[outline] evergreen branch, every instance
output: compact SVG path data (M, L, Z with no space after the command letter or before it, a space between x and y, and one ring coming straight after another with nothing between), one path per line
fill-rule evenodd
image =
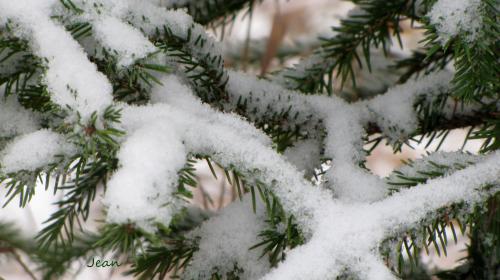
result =
M457 240L457 231L456 226L453 220L455 220L459 227L460 233L464 234L468 223L471 228L475 227L474 221L477 221L480 214L476 209L469 214L466 213L468 205L461 203L456 204L444 207L435 212L433 216L427 220L421 222L421 229L417 227L406 232L405 236L399 242L395 242L396 246L384 249L384 255L390 260L393 255L392 250L396 250L397 254L391 260L397 259L394 269L402 277L406 274L410 274L417 273L421 267L419 260L421 251L425 250L429 255L429 248L431 245L439 256L442 254L447 255L448 239L447 233L451 230L453 239L456 244ZM432 179L445 176L462 169L478 161L478 157L468 156L468 160L464 160L463 157L453 157L457 154L450 154L450 159L442 158L437 162L430 158L408 163L400 170L394 171L392 176L388 178L388 183L398 188L391 190L396 191L402 187L408 188L423 184ZM444 164L445 161L451 161L447 164ZM408 262L404 256L408 257Z
M425 49L421 51L414 51L411 57L407 58L401 60L396 63L395 67L399 69L403 68L406 69L405 73L399 79L398 83L403 83L407 81L413 77L418 77L421 73L425 75L429 74L438 70L444 69L449 62L450 62L452 58L453 52L449 47L446 51L442 50L437 51L428 56L429 50Z
M28 69L26 70L21 70L4 77L0 78L0 85L5 85L4 92L5 97L10 95L17 94L18 102L25 108L44 113L50 112L55 115L60 113L60 108L50 100L50 95L45 86L38 84L34 84L33 81L39 79L39 69Z
M182 197L186 199L191 199L193 196L191 190L187 186L194 188L197 187L197 181L195 171L197 170L194 166L196 160L192 158L188 158L185 165L182 169L178 171L179 177L177 190L175 194ZM209 159L206 160L209 161Z
M240 276L240 274L245 271L243 269L239 267L237 263L235 263L234 266L233 270L226 273L225 275L220 273L218 268L214 268L215 272L212 275L210 279L211 280L224 280L222 279L229 280L240 280L239 274Z
M116 57L111 53L103 49L103 59L94 59L94 61L100 70L108 76L113 86L113 94L115 99L121 101L131 104L143 104L149 100L149 94L153 85L162 85L158 78L160 74L168 73L170 70L168 66L151 62L149 61L157 55L157 52L149 54L148 57L142 59L138 59L134 64L126 68L118 67Z
M490 279L499 275L500 271L500 267L499 263L500 257L500 252L498 249L500 245L500 212L498 208L500 201L500 194L498 194L487 201L483 207L479 206L475 208L469 219L471 233L469 234L471 242L467 246L468 256L465 258L466 262L454 269L435 273L441 279L464 279L468 278L475 279Z
M71 267L71 264L76 260L88 257L92 253L100 249L94 246L96 236L89 234L81 235L76 233L70 246L65 246L45 248L39 248L37 255L33 258L39 265L39 269L42 273L44 279L48 280L61 278Z
M63 245L70 245L74 234L73 228L75 221L80 225L80 216L85 221L88 217L91 203L95 198L98 186L101 182L105 185L108 173L116 168L117 161L115 156L119 146L115 139L124 135L122 132L104 124L105 129L96 129L97 114L94 113L89 123L84 129L84 134L73 134L71 138L75 144L83 148L80 154L76 155L71 162L76 162L66 169L68 173L73 175L69 181L60 186L55 185L55 190L62 190L66 191L65 198L57 202L59 210L52 214L49 219L44 222L48 224L38 233L37 238L42 249L46 249L52 246ZM121 112L110 107L105 110L103 117L108 121L112 123L118 121Z
M75 167L77 169L76 178L57 188L68 191L63 200L57 202L59 210L52 214L49 219L44 222L48 224L38 233L37 238L41 248L45 249L51 246L63 246L71 244L74 234L73 228L75 220L80 224L79 218L80 214L85 221L88 217L91 202L95 199L98 184L103 180L111 168L105 162L99 161L88 163L83 158L78 161Z
M65 160L63 157L58 157L59 159L57 162L49 164L45 169L40 169L33 171L20 171L15 173L11 173L3 175L0 175L0 183L3 183L7 189L6 198L7 198L2 207L7 206L14 198L19 197L19 207L25 207L30 201L35 193L36 184L37 184L38 179L41 183L43 174L45 172L51 173L57 170L58 168ZM55 181L59 181L59 175L57 180Z
M142 249L142 239L145 237L152 239L151 235L132 224L106 224L99 230L99 234L95 236L92 246L95 248L99 248L105 251L113 251L119 254L131 254L131 257L135 257L136 252L140 249Z
M325 90L332 95L332 87L333 71L339 77L342 85L350 78L354 86L356 86L353 67L354 62L363 67L361 56L363 57L367 67L371 71L370 51L372 47L381 48L386 55L393 35L399 39L402 31L399 26L399 22L404 19L414 5L414 0L379 1L358 0L354 1L359 7L359 12L342 21L340 26L331 28L337 34L331 38L323 38L322 47L316 53L316 57L306 64L305 69L296 70L292 69L285 70L282 76L291 81L291 88L307 93L313 93Z
M239 198L241 200L243 195L250 193L252 198L252 209L254 213L256 212L257 198L261 200L265 206L267 217L266 221L267 227L259 233L259 237L262 241L249 248L250 250L262 248L262 253L261 257L268 255L270 264L274 266L285 259L286 255L285 251L293 248L304 243L304 237L297 224L294 220L293 215L288 215L275 195L262 182L257 181L252 184L248 184L247 179L242 174L232 167L226 168L222 167L226 178L230 184L235 188ZM197 157L206 159L209 163L209 167L212 166L211 159L206 156L202 156L198 155ZM217 178L215 171L211 167L212 175ZM216 272L214 277L219 276Z
M67 9L72 11L73 12L78 14L83 13L83 10L76 5L72 0L59 0L60 3Z
M485 119L495 115L497 110L494 100L487 102L476 102L466 105L463 102L452 97L451 93L443 93L430 100L423 97L417 99L414 105L418 120L418 126L416 130L409 134L405 140L395 140L392 144L395 151L400 151L405 144L411 147L409 140L413 141L420 144L427 138L426 149L437 139L441 140L435 151L439 150L447 135L453 130L458 128L475 127L482 125ZM367 129L367 134L370 135L382 132L376 124L370 123ZM367 142L375 144L369 150L373 150L379 143L380 138L385 136L381 136L373 139ZM471 113L466 111L462 112L460 111L467 106L474 106L478 109Z
M207 52L198 53L193 52L193 48L204 48L204 46L212 43L207 39L205 34L197 34L194 25L188 29L186 38L177 36L169 27L165 26L161 33L157 30L156 38L153 39L157 47L175 59L179 64L184 65L184 71L198 96L204 101L212 104L218 106L227 99L225 91L227 80L226 72L223 68L223 59L220 55Z
M10 95L17 94L17 98L21 105L27 109L31 109L43 113L50 112L56 115L60 113L60 109L57 105L50 101L50 96L46 87L40 83L41 75L45 69L41 60L37 58L29 52L27 42L23 40L16 38L5 37L0 34L0 63L13 64L8 71L0 73L0 86L4 84L4 96L6 97ZM6 55L2 57L2 53L6 53Z
M469 139L483 139L484 141L481 150L482 153L486 153L492 151L500 149L500 117L495 119L491 119L487 121L483 128L473 132Z
M99 50L101 55L98 57L95 55L90 57L91 61L96 64L99 70L106 74L113 87L113 95L116 100L126 102L130 104L143 104L149 100L149 94L153 85L161 85L159 78L160 74L168 73L170 69L167 65L160 64L155 61L156 56L159 52L150 53L145 57L137 60L131 65L127 67L122 67L118 65L118 59L117 54L110 50L103 47ZM71 33L75 40L81 39L92 35L92 23L76 21L66 24L66 30ZM73 2L69 1L69 3L63 5L77 15L84 11L77 7ZM63 2L66 0L60 0Z
M22 170L5 174L0 174L0 183L4 183L7 189L6 198L7 198L2 207L7 206L14 198L19 197L19 207L25 207L30 201L35 194L37 182L44 182L46 191L49 188L51 176L55 176L55 180L54 185L56 190L59 184L65 180L64 174L68 172L74 159L75 158L69 158L63 155L55 155L53 161L43 166L32 171Z
M105 50L88 56L111 81L115 95L98 100L101 96L89 93L85 82L103 81L79 46L52 52L50 42L39 38L46 34L74 43L73 39L53 22L62 19L43 9L35 11L13 4L0 11L0 18L6 18L6 33L29 38L30 43L0 34L0 63L10 68L0 74L0 86L4 86L6 95L16 94L23 107L44 113L42 127L49 127L65 135L79 150L77 155L58 160L32 172L23 171L1 177L8 187L8 201L18 197L23 207L34 194L35 184L41 175L47 175L46 186L55 174L55 190L65 190L65 196L55 204L60 207L47 221L47 225L38 235L39 246L33 254L41 265L47 278L61 276L71 262L97 250L113 251L124 254L135 263L131 273L142 278L162 278L171 272L176 276L186 267L198 248L198 237L189 239L185 235L207 217L185 208L174 216L170 225L155 224L155 233L149 233L132 224L105 224L98 234L78 235L73 228L88 218L90 206L101 183L105 186L107 177L118 165L116 155L120 145L118 139L124 134L112 125L120 120L120 112L110 107L101 116L83 108L84 122L70 107L64 110L51 103L49 90L63 87L65 83L79 105L100 108L115 100L128 102L133 105L119 105L131 110L148 102L152 85L161 84L160 77L171 70L164 65L151 63L150 57L140 60L125 69L119 67L114 53ZM423 164L412 163L413 167L396 173L393 183L401 193L379 201L362 204L359 211L333 204L325 197L331 193L317 189L309 189L302 176L258 140L253 139L237 147L218 147L220 138L206 133L210 145L200 148L221 162L232 162L222 170L240 199L246 193L252 196L252 208L256 213L258 195L265 204L266 226L257 237L261 240L250 249L261 248L273 267L284 260L289 250L305 242L305 233L312 233L309 218L323 232L333 229L328 223L337 221L315 216L321 206L350 218L338 224L363 230L334 232L340 239L334 240L325 235L319 235L331 242L325 249L338 267L319 267L324 271L334 271L329 277L363 275L345 262L343 254L362 265L364 260L374 261L373 249L383 237L372 233L389 232L404 225L402 237L397 237L396 260L399 264L397 272L404 273L403 254L407 255L414 270L420 267L418 255L432 245L439 254L445 254L451 229L456 242L455 218L463 234L466 226L471 228L472 244L469 249L469 262L473 266L464 274L485 278L498 272L498 259L490 247L498 247L498 200L491 198L487 206L480 205L484 198L497 192L498 175L498 153L471 167L476 159L465 158L459 162L427 159ZM138 25L153 23L162 27L150 38L168 59L174 59L173 67L180 66L197 95L207 102L223 110L235 110L270 135L278 152L282 152L297 140L325 138L325 148L330 150L333 136L348 136L349 128L337 127L339 131L329 131L338 115L340 120L364 123L367 116L385 118L384 105L354 109L361 117L343 109L350 104L334 100L296 97L295 93L262 81L239 79L247 90L236 100L228 100L233 93L226 88L229 76L215 42L208 37L201 26L194 24L182 13L172 12L164 28L157 19L165 19L166 13L156 13L155 5L141 6L135 14L131 4L119 15ZM397 65L406 69L402 82L422 72L431 73L441 68L453 57L457 69L453 90L430 99L420 95L415 104L400 103L409 114L413 104L420 124L413 133L413 120L405 118L401 127L395 122L381 122L381 126L394 142L395 149L418 135L430 136L430 142L442 135L440 145L451 127L472 125L468 138L486 139L482 152L498 150L498 85L497 80L498 18L494 0L485 0L483 40L469 45L458 35L443 48L437 42L435 31L429 30L427 56L418 53ZM404 19L421 19L415 12L416 2L428 9L436 0L410 0L382 1L354 0L362 9L333 30L339 35L324 40L322 47L309 62L283 74L291 82L288 86L305 92L332 91L333 75L337 75L342 84L350 79L355 83L353 63L371 68L370 50L376 47L387 53L392 36L399 38L401 32L399 22ZM251 8L255 1L233 1L225 3L216 0L188 1L186 5L194 4L190 11L208 24L226 23L226 18L247 5ZM93 35L91 24L77 21L96 15L80 8L71 0L59 0L65 11L78 19L66 27L75 40ZM190 188L197 185L193 158L200 157L189 155L185 166L178 173L178 186L173 195L186 200L192 197ZM68 57L85 63L85 75L65 75L63 64ZM232 271L222 276L216 268L212 278L238 279L243 269L236 262ZM240 142L247 140L228 130L237 127L206 122ZM202 146L184 134L176 122L174 128L187 148ZM362 125L354 122L355 140L361 147ZM295 257L275 268L279 273L294 265ZM330 102L340 115L329 114L320 101ZM49 78L62 77L63 83L40 80L46 71L50 71ZM113 17L117 15L97 3L97 13ZM41 15L46 24L38 26L27 15ZM308 278L307 268L292 271L297 278ZM472 105L473 112L456 113L462 105ZM357 218L373 215L374 219L362 225ZM433 191L442 191L451 197L433 197ZM350 160L348 155L330 155L337 160ZM56 98L65 99L67 91L54 92ZM213 4L221 7L205 6L209 15L195 7ZM192 126L205 120L188 118ZM345 249L345 240L352 246L354 253ZM32 57L27 46L44 60ZM204 155L214 176L211 158ZM140 24L137 15L143 12L155 18L144 15ZM470 213L471 203L482 206ZM5 233L0 222L0 244ZM11 239L14 246L20 246L19 241ZM261 91L252 96L253 89ZM373 123L374 130L381 130Z
M425 184L430 180L449 175L455 172L477 163L480 162L482 156L474 155L469 153L459 152L439 152L428 155L422 159L403 161L405 165L398 169L392 172L390 176L386 178L387 184L398 187L398 189L405 188L411 188L421 184Z
M92 33L92 27L90 23L86 22L78 22L80 23L75 23L68 26L67 25L67 29L75 39L76 40L90 36Z
M251 8L257 0L204 0L200 1L194 0L196 1L186 1L180 4L174 3L170 6L173 8L187 8L187 12L192 16L194 21L203 25L210 25L214 27L221 25L225 25L231 21L234 21L237 13L243 9L251 9Z
M290 123L289 119L298 119L299 112L293 112L291 106L286 110L282 110L277 112L269 106L265 116L254 120L254 125L258 128L263 130L272 140L277 151L281 153L291 146L297 141L302 139L306 139L312 135L303 128L309 126L309 121L299 122L295 121ZM247 98L240 98L237 100L235 112L251 120L252 120L252 112L253 108L248 104L252 98L251 96Z
M260 232L258 236L262 241L249 248L249 250L260 248L262 248L262 253L260 257L267 255L271 266L277 266L280 262L285 260L287 250L292 249L304 243L305 239L302 233L294 219L293 215L288 215L275 195L260 182L256 182L255 186L251 186L249 187L252 197L252 203L253 211L256 212L256 193L258 192L260 198L266 207L267 219L265 220L267 227Z
M500 92L500 85L497 80L500 75L500 62L496 59L499 55L498 48L500 33L500 27L498 19L498 8L494 0L482 0L482 8L483 25L475 39L471 43L466 34L460 34L446 42L444 46L441 46L442 43L435 27L428 22L426 26L426 38L423 40L428 47L427 57L431 57L442 49L447 53L449 46L453 47L454 66L456 70L453 82L453 87L452 91L455 97L468 101L476 100L482 97L487 97L498 98L498 92Z
M140 279L153 279L157 276L157 279L164 279L167 273L173 273L170 277L176 277L179 272L188 264L194 253L197 249L197 240L190 240L179 236L164 241L164 244L160 245L154 245L147 248L145 252L138 257L133 265L132 270L127 273L132 274Z

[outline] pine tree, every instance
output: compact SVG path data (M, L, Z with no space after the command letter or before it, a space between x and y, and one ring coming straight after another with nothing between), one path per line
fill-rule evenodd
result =
M69 273L70 264L97 254L113 253L130 266L128 272L139 279L328 279L430 279L432 275L445 279L498 279L500 275L500 125L499 2L495 0L351 0L358 7L334 29L330 37L321 38L314 53L296 65L263 78L226 68L219 41L206 33L206 29L229 26L241 10L251 13L258 0L185 0L159 5L155 0L0 0L0 181L6 192L2 205L17 203L24 208L43 186L61 196L56 208L34 240L23 238L17 226L0 220L0 253L18 259L21 254L39 267L35 272L24 266L31 278L58 279ZM469 128L467 139L482 139L484 143L479 154L435 152L407 164L382 180L365 167L366 156L385 139L394 148L394 154L414 142L440 143L455 128ZM403 21L411 21L411 28L425 28L425 39L412 55L385 67L399 75L385 92L370 91L354 100L333 90L343 86L357 89L357 70L380 71L374 64L374 55L388 56L390 47L401 38ZM195 162L206 161L215 177L224 175L236 192L238 199L214 216L194 209L189 202L197 185ZM445 255L448 244L467 231L470 237L465 261L451 271L427 271L419 256L431 247ZM106 211L96 233L81 229L89 219L90 206L102 199ZM284 57L298 54L298 50L283 53Z

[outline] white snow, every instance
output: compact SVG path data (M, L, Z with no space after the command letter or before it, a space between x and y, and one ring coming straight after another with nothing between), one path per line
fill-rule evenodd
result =
M475 40L482 26L482 17L481 13L482 5L482 0L438 0L433 6L427 15L430 19L431 22L436 28L442 44L444 44L454 37L460 34L470 42Z
M484 200L485 196L499 190L498 186L500 175L500 153L496 152L480 162L448 176L432 180L429 183L405 190L383 200L370 204L351 203L347 204L335 200L324 211L314 235L308 243L290 252L286 261L266 275L263 279L279 280L283 279L308 280L324 279L325 275L333 277L340 275L346 268L357 270L359 276L365 279L395 279L384 264L377 251L377 246L386 237L396 235L426 219L428 214L452 203L465 202L470 205ZM493 182L497 187L487 192L478 190L478 186L482 186Z
M290 116L294 116L293 123L306 123L311 121L311 125L317 124L314 122L320 119L315 115L316 111L310 99L315 97L308 97L297 92L289 91L285 89L277 84L264 80L257 79L255 76L249 75L241 72L229 71L229 78L226 89L230 97L229 102L231 102L232 108L236 108L239 100L248 104L247 112L251 113L247 116L252 120L268 117L275 113L288 112ZM328 104L331 102L329 98L323 98Z
M149 36L164 35L167 28L173 35L187 41L183 46L183 49L189 52L195 59L204 61L212 68L217 70L220 76L220 84L224 83L227 79L226 71L223 69L222 50L222 45L210 35L206 33L204 27L194 22L190 16L184 11L180 10L167 10L163 7L159 7L147 1L135 0L128 0L131 8L123 18L131 23ZM213 60L206 58L218 57L222 58ZM175 61L178 57L172 56L170 58Z
M151 101L153 104L162 103L166 103L190 113L212 123L224 124L236 131L239 131L242 136L253 138L265 145L271 146L271 141L262 131L258 130L252 125L246 121L240 116L236 114L221 113L207 105L203 105L200 99L194 95L189 87L181 82L179 78L175 75L166 75L161 81L161 85L155 85L152 90L151 97Z
M30 133L14 138L0 154L0 162L2 165L2 171L6 173L21 171L22 170L33 171L57 160L57 156L69 156L77 152L77 148L73 145L68 143L67 139L62 135L46 129L42 129L35 132Z
M168 224L184 202L175 196L179 171L191 154L208 155L213 161L239 172L249 184L261 184L269 188L279 199L287 213L294 216L306 239L306 244L289 252L286 261L266 274L269 267L265 259L258 259L258 250L250 252L246 249L258 241L257 235L263 225L263 207L259 204L257 216L252 213L250 199L247 195L242 202L236 202L190 234L201 236L200 251L196 253L186 275L193 278L209 277L215 265L223 273L230 271L235 263L244 270L243 278L319 280L339 276L348 269L362 279L394 279L381 258L377 245L389 236L394 236L427 220L430 213L450 204L464 202L469 205L480 202L489 194L498 191L500 172L500 151L480 158L459 154L436 154L403 169L411 174L429 160L445 164L461 161L472 161L468 167L450 170L442 177L389 196L386 182L358 165L366 158L362 150L366 124L373 122L392 140L403 140L416 129L417 121L413 106L418 97L430 99L447 90L452 76L444 71L392 88L385 94L366 101L348 103L335 96L305 96L274 83L232 71L227 73L229 102L225 106L227 111L235 110L240 102L245 102L249 120L254 121L284 113L288 114L283 127L301 126L308 137L281 155L275 151L269 138L245 119L235 114L221 112L201 102L187 85L174 75L163 75L161 84L152 87L150 103L139 106L111 102L111 85L90 61L83 49L62 26L51 17L51 9L58 1L17 0L13 1L0 0L0 25L12 20L12 34L28 41L35 55L43 59L47 70L43 77L54 102L79 113L86 118L112 104L123 109L121 121L117 128L126 131L118 153L119 167L111 176L104 199L107 210L107 222L114 223L132 222L146 230L153 230L156 222ZM168 11L148 1L130 0L77 1L84 6L95 3L99 6L67 20L85 19L92 22L94 39L117 56L119 66L126 66L154 51L154 45L145 38L164 32L164 26L177 36L187 41L183 48L198 59L220 55L221 50L216 42L183 11ZM16 136L0 153L1 171L5 173L42 168L58 157L73 155L77 150L64 136L48 129L38 130L38 119L10 97L0 100L0 137ZM473 39L478 26L479 0L457 1L439 0L429 15L445 41L461 32ZM314 185L303 176L323 154L332 160L332 166L326 173L327 183ZM221 61L214 61L211 66L226 75ZM495 184L490 190L480 190L486 184ZM299 75L310 64L298 68ZM319 62L318 55L308 62ZM205 41L203 47L198 47L200 40Z
M154 119L172 123L183 142L187 152L211 155L213 160L225 166L231 166L240 171L250 183L254 180L261 181L272 188L287 210L296 217L308 240L307 244L291 251L286 261L263 279L324 279L324 275L339 276L346 268L359 267L354 272L366 279L393 279L392 275L384 265L377 251L377 246L387 235L393 235L426 218L428 213L451 203L463 201L474 204L483 196L473 189L481 184L498 181L500 168L491 164L500 158L498 153L488 159L489 163L470 167L441 179L432 180L424 186L418 186L388 198L384 181L356 166L364 157L361 151L363 127L369 121L378 121L380 126L394 118L406 121L406 131L411 132L413 103L420 94L430 98L446 89L450 76L446 74L438 75L435 81L427 76L422 83L412 82L391 90L388 95L405 95L393 97L404 110L388 111L383 105L383 96L370 101L348 104L337 98L317 96L305 97L283 89L268 82L255 79L239 73L231 73L228 87L232 100L251 92L248 99L255 118L271 113L268 109L280 112L291 107L301 113L311 114L315 112L324 122L328 135L325 141L326 154L333 157L333 165L328 174L337 199L331 199L331 194L322 189L312 188L310 183L303 179L295 168L270 149L269 144L260 142L258 137L244 137L238 127L238 121L232 125L222 122L213 122L215 115L224 115L202 105L175 76L167 76L153 92L152 100L157 104L145 107L127 107L124 111L124 123L136 126ZM204 252L195 263L202 273L208 273L215 263L208 260ZM241 256L229 246L217 247L215 252L224 252L236 259ZM203 244L207 250L221 244L208 242ZM442 184L440 180L447 180L454 177L452 184ZM223 261L221 265L227 270L231 262ZM299 121L307 121L309 117L298 116ZM412 204L404 204L408 200L412 200ZM406 221L406 216L410 217L411 222ZM400 216L400 210L407 214ZM448 193L457 191L453 196ZM458 184L461 188L453 189ZM297 151L299 159L301 151Z
M415 102L419 97L423 97L430 101L440 94L446 94L450 89L450 83L453 76L450 72L445 71L441 71L423 77L417 80L408 80L405 84L396 86L390 89L384 94L376 97L366 102L368 108L372 112L376 122L380 127L386 136L391 140L402 140L417 128L417 117L413 107Z
M413 106L417 99L423 97L430 101L439 94L444 93L448 90L452 74L442 71L434 75L425 77L417 81L411 81L391 89L385 94L366 101L349 104L335 96L306 96L299 93L285 89L276 84L236 72L229 72L229 80L227 88L231 98L232 106L236 107L238 101L245 101L252 120L271 116L275 113L279 113L288 111L290 116L289 120L300 125L313 136L321 119L328 135L324 141L325 157L332 158L332 168L327 171L328 184L335 192L336 197L351 201L377 201L386 195L387 187L380 178L359 167L359 163L364 160L365 156L362 152L364 128L369 122L377 123L382 129L385 135L394 140L403 140L417 128L416 115ZM286 155L290 158L293 149Z
M3 93L5 87L0 87L0 138L5 137L9 137L14 136L19 134L23 134L35 131L39 128L39 122L38 118L32 111L24 109L17 101L15 96L11 96L5 97Z
M191 232L190 236L200 236L199 250L195 253L191 263L183 276L187 279L210 279L216 267L219 275L223 275L234 270L234 264L244 271L239 275L241 279L258 279L264 275L270 268L268 260L266 256L260 258L262 248L257 248L249 251L249 248L262 241L257 237L265 224L266 215L264 211L265 207L257 198L257 213L254 214L252 210L252 200L250 195L245 195L242 201L237 200L224 209L216 216L211 218L205 222L198 228Z
M319 70L323 71L328 68L332 66L333 61L325 58L325 54L322 52L317 52L306 58L301 59L299 63L292 68L288 68L281 71L276 75L272 77L272 81L277 83L281 85L286 88L291 89L301 86L295 79L304 77L309 71L315 70ZM327 34L330 36L335 36L335 34Z
M301 140L294 144L294 146L289 148L285 150L284 155L288 161L295 165L299 171L303 171L307 173L311 173L313 169L319 167L320 163L321 153L321 143L315 139L307 139L305 140Z
M263 141L264 136L256 130L251 133L239 133L250 126L237 126L242 121L238 120L231 122L215 122L203 115L195 115L183 109L160 103L155 105L135 107L131 106L123 106L122 128L126 131L135 131L149 123L151 127L151 133L168 133L168 135L178 135L185 147L185 154L192 153L210 155L213 160L224 166L231 166L243 174L249 182L253 183L258 180L269 186L281 200L283 205L294 215L307 234L312 222L311 218L314 214L314 209L331 195L318 188L311 188L312 184L306 181L295 168L272 150L267 141ZM109 184L108 192L115 195L106 196L105 200L108 204L113 203L111 198L119 196L123 190L120 184L111 183L116 176L118 181L120 176L145 176L147 170L136 168L133 175L115 173ZM143 224L143 218L125 211L114 211L109 221L123 221L129 219ZM131 146L126 154L134 155L138 153L146 159L152 152L142 151L140 146ZM146 198L148 185L136 191L144 194L135 193L135 198ZM174 174L176 165L162 165L170 172L163 171L163 174ZM148 209L138 208L134 212L145 212L150 213ZM165 123L171 125L167 132L161 127ZM163 180L171 182L173 176L164 176ZM161 217L168 220L169 216ZM126 139L124 146L128 145ZM240 143L236 147L234 143ZM145 201L140 203L146 205ZM127 157L124 152L123 157Z
M13 30L14 34L29 41L33 53L43 59L47 67L43 80L51 94L52 101L64 107L68 106L78 111L85 120L95 111L99 112L111 104L111 86L104 75L98 72L96 66L89 61L83 49L62 26L54 22L50 17L50 13L48 9L55 1L21 0L17 1L1 1L0 22L5 22L8 18L18 25Z
M464 167L478 162L481 158L480 156L459 152L435 152L421 159L416 160L410 163L411 164L404 165L400 168L397 171L403 174L407 177L421 177L425 176L418 172L427 172L437 169L431 163L439 165L448 166L449 168L445 173L445 175L449 175L458 170ZM402 182L399 173L393 173L385 179L390 182Z
M77 23L86 22L90 23L92 27L92 36L97 42L90 40L81 40L89 52L94 52L98 55L102 54L101 48L103 48L110 54L116 58L118 67L127 67L134 63L136 60L144 58L157 50L151 41L138 29L134 27L125 19L130 10L135 8L133 5L141 4L137 1L124 1L102 0L86 1L78 0L72 2L85 12L68 15L67 8L60 6L57 14L63 17L65 22Z
M169 223L171 218L177 209L176 200L172 194L177 186L177 171L183 167L186 159L186 152L173 127L167 122L158 121L146 124L134 131L128 131L128 137L121 146L118 157L121 166L114 174L108 184L108 189L105 195L105 203L108 207L107 221L114 223L124 223L132 221L148 229L155 222Z
M137 60L145 57L156 50L152 43L138 30L116 18L108 16L109 17L104 17L93 22L93 31L96 38L111 54L115 54L117 56L118 66L123 67L129 66Z
M317 104L318 111L322 113L324 117L324 122L327 133L325 141L325 156L332 158L332 167L326 172L326 177L329 181L330 187L334 190L337 197L347 200L354 201L374 201L382 198L385 194L385 188L383 183L380 178L359 167L359 162L363 160L365 156L362 150L364 130L364 126L369 122L368 113L363 103L357 103L350 105L337 98L328 103L318 97Z

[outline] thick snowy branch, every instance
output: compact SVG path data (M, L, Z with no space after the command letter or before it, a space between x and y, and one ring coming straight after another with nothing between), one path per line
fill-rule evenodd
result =
M85 120L95 111L102 111L111 104L111 86L104 75L98 72L95 65L90 62L82 48L63 27L53 21L50 17L50 7L57 1L39 1L21 0L19 1L1 1L0 23L4 24L9 21L14 34L28 41L34 54L45 61L47 69L43 81L52 95L52 100L63 107L69 106L80 113ZM68 61L73 62L68 65Z

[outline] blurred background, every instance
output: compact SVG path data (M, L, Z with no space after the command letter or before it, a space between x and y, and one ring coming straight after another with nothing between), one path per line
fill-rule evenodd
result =
M339 20L347 15L353 7L352 3L338 0L265 0L253 7L251 11L246 10L237 15L235 20L223 27L219 26L208 30L214 37L222 41L226 66L250 72L265 77L274 71L294 65L302 58L308 56L321 43L319 36L327 36L332 33L330 27L339 24ZM375 53L374 60L381 68L374 67L372 74L360 68L358 74L358 89L347 87L336 92L353 100L374 93L367 92L369 88L382 92L393 83L398 75L386 69L392 58L400 58L408 55L410 50L415 48L422 35L418 29L410 29L408 23L403 34L403 49L394 44L388 59ZM0 219L14 222L27 236L32 237L42 228L42 224L57 208L52 204L56 199L51 190L45 191L41 186L31 202L25 209L19 209L15 202L0 210ZM192 202L196 206L206 210L215 212L235 199L237 194L222 174L216 180L205 162L196 163L199 184ZM425 148L425 139L422 144L412 143L414 149L405 146L401 153L393 154L391 146L379 145L368 159L367 167L380 176L386 176L395 168L401 165L401 161L420 157L428 151L435 151L438 141L434 141L434 145ZM36 269L21 255L8 259L3 256L0 249L0 276L8 280L34 279L25 270L33 271L37 278ZM134 279L120 274L127 269L123 266L118 269L87 267L85 261L72 263L73 275L67 275L67 279ZM422 257L430 270L436 267L451 268L462 255L468 238L462 235L456 245L451 241L447 256L439 256L434 252ZM440 150L451 151L462 149L475 153L482 143L470 141L463 145L467 130L456 130L449 134ZM102 219L102 206L97 198L86 230L95 230L98 224L97 220ZM169 0L159 0L164 5L171 5ZM0 188L0 197L4 197L5 188ZM111 259L111 256L99 256L100 259ZM61 196L61 191L55 196Z

